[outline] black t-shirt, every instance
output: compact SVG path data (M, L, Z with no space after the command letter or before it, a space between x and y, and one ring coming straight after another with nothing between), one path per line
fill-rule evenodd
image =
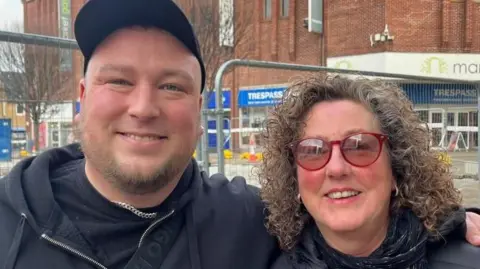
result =
M96 256L96 260L108 268L122 268L126 265L137 249L141 236L154 220L142 218L125 209L124 209L109 201L96 191L87 179L84 169L85 165L84 160L74 160L52 171L52 187L55 198L60 207L78 229ZM157 207L145 209L138 209L145 213L157 212L161 215L167 214L169 210L169 201L181 195L187 189L191 176L184 176L177 187L167 200ZM188 182L183 178L189 178Z

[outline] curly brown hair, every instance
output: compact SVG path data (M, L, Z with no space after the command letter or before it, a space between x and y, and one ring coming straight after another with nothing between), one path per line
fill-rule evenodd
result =
M282 249L289 250L295 245L304 226L311 217L306 210L296 198L299 192L296 177L296 166L289 144L301 138L303 134L305 117L312 107L319 102L337 100L350 100L361 104L374 114L379 121L383 132L389 137L387 147L390 157L392 169L399 191L398 196L392 197L391 211L395 212L401 208L410 208L423 222L431 236L439 235L436 229L449 214L461 207L461 195L455 187L447 164L441 161L436 153L429 149L429 131L421 121L403 90L394 84L382 80L354 79L339 76L327 77L316 74L295 82L285 92L281 102L273 109L266 120L262 137L264 146L263 159L256 172L260 181L262 198L266 204L268 212L267 225L269 232L277 237Z

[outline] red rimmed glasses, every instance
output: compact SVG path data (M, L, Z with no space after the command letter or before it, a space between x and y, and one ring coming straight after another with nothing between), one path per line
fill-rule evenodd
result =
M379 157L382 150L384 141L387 140L387 136L379 133L362 132L350 135L342 140L327 141L320 138L306 138L291 144L290 145L294 155L296 163L304 169L312 171L322 169L328 163L331 158L333 145L338 144L342 155L345 160L352 165L358 167L365 167L374 163Z

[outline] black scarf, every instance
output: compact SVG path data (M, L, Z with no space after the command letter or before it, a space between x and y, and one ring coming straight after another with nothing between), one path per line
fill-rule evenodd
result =
M393 268L406 269L424 269L428 268L428 264L426 254L426 246L428 237L428 233L418 218L409 210L404 210L393 216L390 220L387 236L381 246L368 257L356 257L344 254L332 248L327 244L315 225L308 225L304 239L311 238L310 243L304 241L301 248L303 253L297 257L296 261L304 264L297 268L318 268L341 269L356 269L360 268L365 269Z

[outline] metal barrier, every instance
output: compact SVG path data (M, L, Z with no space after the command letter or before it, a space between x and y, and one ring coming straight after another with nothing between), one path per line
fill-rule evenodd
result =
M22 158L34 155L46 149L65 145L75 141L73 121L74 114L77 109L76 97L78 79L76 75L74 51L79 48L75 40L46 36L42 35L0 31L0 131L0 174L8 172L11 167Z
M475 169L480 176L480 152L478 145L478 135L480 131L480 119L479 115L480 97L480 81L471 81L439 78L427 76L416 76L388 73L370 72L358 70L329 68L320 66L249 60L233 59L222 64L216 73L214 93L217 106L213 109L209 108L205 100L201 115L202 126L206 129L197 146L196 156L202 169L208 173L213 172L227 173L225 167L235 165L235 162L245 162L251 165L256 165L245 158L248 148L235 149L231 148L224 152L226 139L230 139L230 145L237 143L230 135L241 131L245 144L252 132L257 132L258 127L253 131L251 126L236 128L240 130L224 130L224 123L231 124L224 120L224 109L222 99L222 88L224 75L232 67L242 67L279 70L289 70L303 72L321 72L384 78L393 80L401 84L425 83L425 85L404 88L407 92L424 91L428 89L427 84L441 84L446 86L445 90L451 89L451 85L468 92L467 96L471 102L470 110L463 106L439 102L440 105L433 108L427 104L418 104L415 108L422 117L426 117L427 125L434 130L432 134L433 147L443 151L455 136L454 150L467 152L468 157L460 157L457 162L463 165L460 170L470 173ZM32 34L16 33L4 31L0 31L0 42L5 42L27 46L51 47L61 52L78 50L78 46L75 40ZM6 104L7 110L21 110L22 104L40 103L39 100L28 99L11 96L0 96L0 101ZM59 101L54 104L57 106L68 106L75 110L75 92L72 93L71 102ZM76 88L76 77L71 73L69 83L72 91ZM209 145L208 133L213 133L217 135L215 145ZM64 115L64 121L73 121L73 114ZM215 150L214 161L210 160L209 150ZM206 101L212 92L204 91L203 97ZM226 165L225 160L231 153L234 157ZM477 156L472 156L472 148L477 148ZM246 170L238 169L238 175L243 175ZM211 125L212 117L216 120L213 129ZM68 133L68 125L64 131L59 129L59 132ZM49 146L60 146L62 143L53 143ZM283 87L288 84L288 80L284 80ZM451 115L453 115L455 123L451 123ZM261 154L261 145L256 152ZM218 167L215 172L212 162ZM51 131L56 128L53 122ZM230 119L234 121L240 121L240 119ZM57 134L52 131L52 136ZM1 167L2 171L7 168ZM16 112L11 114L22 114ZM240 122L235 124L241 126Z
M452 87L452 85L458 85L470 94L473 90L474 96L470 95L469 98L475 101L474 109L476 110L476 123L471 126L465 126L469 128L475 127L477 136L476 139L471 139L466 141L474 140L478 149L478 134L480 131L479 106L480 108L480 81L473 81L454 79L450 79L426 76L418 76L388 73L375 72L356 70L330 68L322 66L302 65L286 63L238 59L234 59L226 62L220 67L216 74L215 85L216 108L204 111L203 115L214 115L216 119L216 149L218 172L225 173L225 157L223 152L225 139L224 134L224 111L222 99L223 91L223 76L228 69L235 66L242 67L281 69L300 71L314 71L368 77L374 77L388 79L405 85L413 82L418 83L422 82L427 84L442 83L446 85L447 89ZM205 170L210 171L210 164L208 160L208 142L202 140L202 157L206 165ZM456 131L445 125L445 131L452 132L462 132L466 128L460 128ZM452 135L446 133L442 135L444 144ZM477 161L480 161L480 150L477 150ZM426 121L430 128L436 124ZM480 166L477 165L478 174L480 175ZM205 127L207 124L204 119L203 123ZM406 89L412 91L421 89ZM422 106L420 106L416 109L421 110ZM430 113L427 107L427 113Z

